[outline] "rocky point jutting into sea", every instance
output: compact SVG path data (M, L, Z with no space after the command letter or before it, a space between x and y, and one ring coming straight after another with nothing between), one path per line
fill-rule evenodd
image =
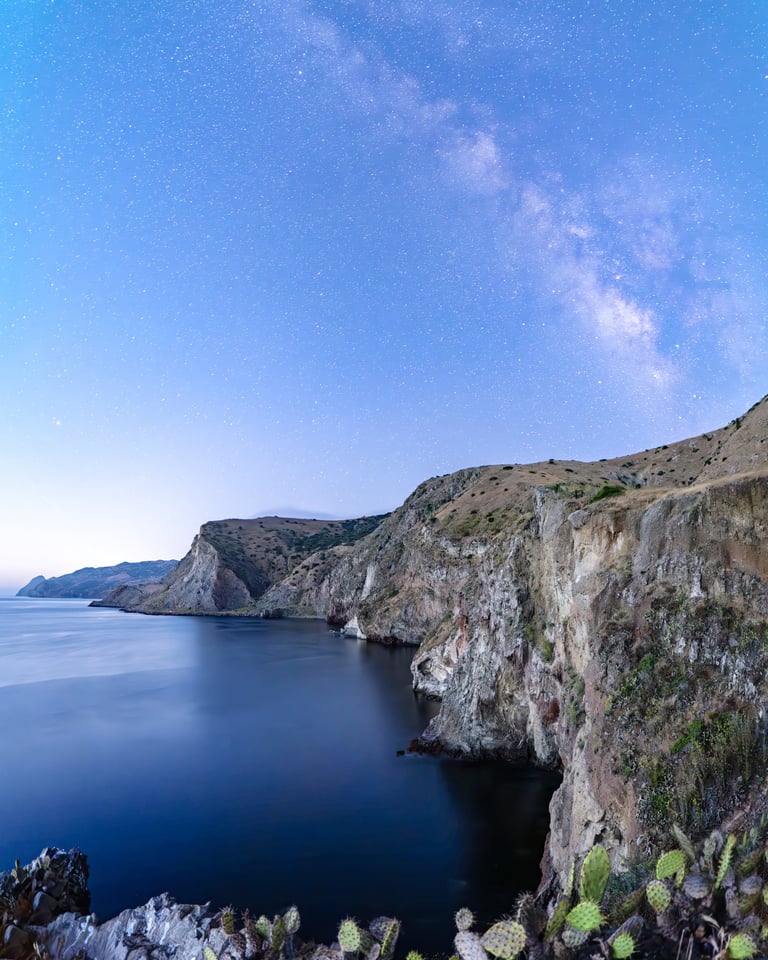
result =
M481 467L427 480L392 515L371 520L372 533L334 547L334 523L315 522L326 537L321 550L293 558L283 532L304 521L225 521L203 525L187 556L160 586L120 589L102 602L149 613L259 613L324 617L361 638L418 645L412 668L415 689L442 700L441 713L422 737L421 746L472 755L490 754L563 768L565 780L553 799L545 875L563 880L573 861L599 840L609 849L615 867L664 843L666 826L672 818L696 834L715 826L733 805L747 800L750 776L763 768L762 739L768 658L768 397L728 425L695 438L596 463L562 461ZM736 758L716 745L723 726L753 748ZM282 561L251 590L248 576L270 549ZM297 544L305 549L311 536L302 531ZM274 546L275 526L282 530L283 542Z
M345 524L266 518L205 523L184 560L160 585L121 588L102 602L140 613L318 616L363 639L418 645L412 667L414 688L443 702L439 714L419 740L418 748L472 756L491 755L563 769L563 782L553 797L539 902L554 905L558 894L569 890L570 870L594 849L607 851L613 876L635 876L674 842L682 846L689 867L699 874L717 853L726 860L718 889L726 885L733 845L723 834L737 827L746 836L762 836L766 771L765 705L768 683L768 397L741 417L702 436L597 463L559 461L479 467L429 479L390 515ZM673 825L694 842L709 837L703 853L670 836Z

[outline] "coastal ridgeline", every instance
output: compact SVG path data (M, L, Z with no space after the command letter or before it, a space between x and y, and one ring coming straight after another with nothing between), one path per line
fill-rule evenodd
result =
M468 469L426 481L396 510L354 543L286 553L261 580L246 578L237 558L253 551L244 537L258 521L205 525L187 557L161 590L131 607L152 612L204 612L238 606L245 611L322 616L360 638L417 645L412 667L414 688L443 702L439 713L419 740L421 749L526 760L563 770L563 781L551 803L551 831L543 866L547 883L564 886L571 866L599 842L607 850L614 872L664 849L673 821L695 840L704 836L736 808L746 817L763 802L759 786L766 776L765 706L768 688L768 398L726 426L694 438L597 463L551 460L530 465L506 464ZM217 541L205 532L211 525L222 531Z
M275 583L280 581L298 564L313 555L325 559L330 551L341 554L359 539L375 529L384 517L376 516L345 520L323 520L268 517L214 521L203 524L184 558L160 583L132 585L116 589L95 606L118 606L126 610L148 613L193 614L213 614L237 611L251 615L260 612L257 608L260 597Z

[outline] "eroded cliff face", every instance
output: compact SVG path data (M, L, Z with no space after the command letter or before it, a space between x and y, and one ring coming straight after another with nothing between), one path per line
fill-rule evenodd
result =
M376 516L349 520L319 520L272 517L215 521L204 523L183 560L158 584L145 584L126 586L116 590L94 605L119 607L126 610L147 613L188 614L215 614L237 612L249 615L261 613L260 598L271 585L280 581L303 559L313 554L324 557L334 546L352 544L376 528L383 517Z
M173 576L128 607L149 612L218 612L224 610L322 616L358 638L418 645L412 668L415 689L442 700L441 711L421 738L424 748L533 761L563 770L563 782L553 799L544 878L556 882L567 874L573 861L599 840L610 850L616 868L667 843L670 823L677 822L695 838L720 823L726 813L749 801L766 776L766 708L768 664L768 397L728 426L701 436L613 460L588 463L565 461L474 468L426 481L395 511L354 542L330 538L330 527L297 530L297 521L226 521L206 525Z
M427 481L367 539L320 562L311 557L264 597L266 606L313 609L361 638L419 644L412 666L415 689L442 699L441 711L423 736L423 744L474 755L486 753L561 767L565 778L553 799L545 875L556 880L566 875L574 859L599 841L607 846L617 867L666 843L668 826L675 820L696 837L717 824L765 778L764 709L768 692L768 403L764 401L722 430L622 459L591 464L562 463L485 467Z

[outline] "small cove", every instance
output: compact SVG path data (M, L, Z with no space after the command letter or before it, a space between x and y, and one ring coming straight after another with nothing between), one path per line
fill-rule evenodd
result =
M84 601L0 600L0 755L5 789L0 793L0 859L3 867L35 857L44 845L80 846L89 856L94 910L103 920L166 889L180 901L223 903L271 914L295 901L302 914L302 936L330 942L340 919L349 914L364 922L383 912L403 919L403 945L437 953L450 951L453 910L467 904L487 923L511 909L517 891L535 886L547 823L547 806L558 777L540 771L397 754L426 724L438 706L413 697L408 667L414 650L367 644L333 634L320 622L134 616L107 609L89 609Z

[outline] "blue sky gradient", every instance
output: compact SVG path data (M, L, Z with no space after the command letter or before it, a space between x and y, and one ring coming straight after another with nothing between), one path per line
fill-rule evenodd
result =
M34 574L59 575L77 567L182 555L203 520L285 510L352 516L392 509L424 478L475 464L620 455L723 425L768 392L766 121L768 9L762 2L488 2L484 0L220 0L6 0L0 41L0 441L2 445L0 585L17 588Z

